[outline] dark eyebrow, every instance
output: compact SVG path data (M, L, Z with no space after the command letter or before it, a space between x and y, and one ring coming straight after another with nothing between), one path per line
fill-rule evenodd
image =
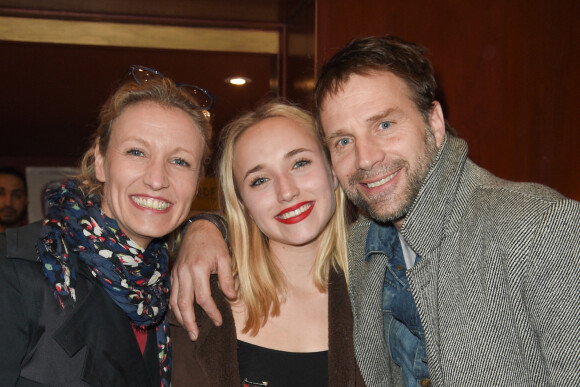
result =
M397 108L390 108L370 117L366 119L367 124L368 123L373 123L381 120L391 115L401 113L401 110Z

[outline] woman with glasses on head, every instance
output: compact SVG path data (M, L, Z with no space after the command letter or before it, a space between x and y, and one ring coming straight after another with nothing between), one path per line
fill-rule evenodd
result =
M313 118L306 111L282 102L271 102L234 120L224 128L222 136L222 153L219 166L221 192L227 221L238 298L229 303L221 293L216 278L212 278L212 291L224 320L222 327L216 327L202 309L195 307L200 334L193 343L174 315L169 315L174 346L174 369L172 382L174 386L302 386L361 386L362 381L355 362L352 340L352 317L344 273L346 261L344 198L322 146L316 137Z
M134 73L152 70L132 65L128 77L109 98L101 110L100 121L93 144L83 157L80 174L48 193L49 209L44 221L0 234L0 340L3 349L0 353L0 379L3 385L34 386L170 386L171 351L166 314L170 287L168 269L169 252L165 237L179 226L187 216L196 192L211 130L204 104L186 89L154 71L145 83Z

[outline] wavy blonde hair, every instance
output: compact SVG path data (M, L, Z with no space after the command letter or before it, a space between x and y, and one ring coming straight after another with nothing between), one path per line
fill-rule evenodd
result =
M262 105L255 110L242 115L227 125L223 130L221 138L222 150L219 165L219 174L222 206L228 222L233 263L233 270L238 293L238 299L246 306L248 318L242 331L255 336L270 316L277 316L280 312L280 307L286 297L286 285L283 273L272 258L268 245L268 238L258 227L244 208L240 194L234 178L233 165L235 146L239 138L246 130L264 120L275 117L284 117L294 121L309 129L317 140L315 123L311 114L295 105L280 100L276 100ZM336 209L323 233L319 252L315 262L314 279L316 286L322 291L326 291L330 266L347 273L345 195L339 186L335 191ZM319 147L324 156L330 172L330 162L327 151L318 140Z
M95 150L98 143L102 156L106 155L111 136L113 124L127 107L146 101L154 102L165 108L177 108L182 110L190 116L195 125L200 131L204 144L204 151L202 157L202 166L209 154L209 142L211 135L211 125L206 113L198 105L194 98L187 91L180 89L169 77L157 80L150 80L141 84L131 81L125 82L109 97L101 109L99 117L99 125L93 137L91 147L85 153L82 159L79 174L75 177L82 185L83 189L87 194L96 192L102 195L103 191L103 183L97 180L95 169Z

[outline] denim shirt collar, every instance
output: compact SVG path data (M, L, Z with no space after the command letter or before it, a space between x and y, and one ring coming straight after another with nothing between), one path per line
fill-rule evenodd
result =
M372 221L367 236L365 252L365 261L369 262L373 254L381 253L391 258L396 254L395 248L396 250L397 246L400 250L400 245L398 239L398 234L397 230L392 223L379 223L375 221Z

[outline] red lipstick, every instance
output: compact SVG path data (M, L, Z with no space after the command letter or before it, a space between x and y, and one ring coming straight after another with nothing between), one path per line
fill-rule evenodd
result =
M274 217L276 220L284 224L294 224L299 222L303 220L308 217L314 208L315 202L311 201L306 201L297 204L282 211ZM295 211L299 209L304 206L310 206L302 211L302 212L295 216L288 217L284 219L280 217L287 214L292 211Z

